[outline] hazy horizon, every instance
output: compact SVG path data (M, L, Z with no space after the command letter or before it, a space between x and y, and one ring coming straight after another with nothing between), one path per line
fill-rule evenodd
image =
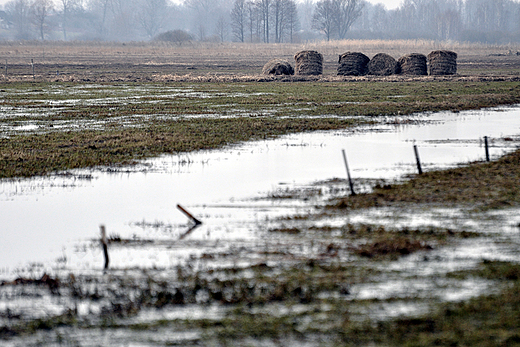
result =
M387 0L383 1L379 0L366 0L369 1L371 3L376 4L381 3L385 5L387 9L392 9L396 8L401 4L402 0ZM0 5L3 6L3 5L12 0L0 0ZM183 0L171 0L174 2L180 3Z

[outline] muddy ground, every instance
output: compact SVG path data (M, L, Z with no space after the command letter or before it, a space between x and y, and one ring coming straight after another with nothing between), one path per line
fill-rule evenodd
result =
M244 81L255 81L266 78L260 76L263 65L273 58L287 59L294 66L294 56L298 51L310 49L319 51L324 57L324 75L318 78L307 78L313 80L331 80L336 74L338 55L348 51L359 51L371 57L380 52L390 54L396 59L408 53L421 53L426 55L436 49L448 49L458 53L458 73L463 76L499 76L511 78L519 75L520 65L519 47L514 45L488 46L472 44L446 43L442 44L428 41L335 41L328 43L287 44L282 45L244 44L233 43L211 44L190 43L182 46L153 43L74 43L6 42L0 43L0 67L4 70L1 77L3 81L28 80L94 82L140 81L199 81L203 80ZM371 80L367 78L340 78L340 80Z
M366 182L364 194L349 197L345 180L333 179L290 191L273 192L265 197L266 201L289 200L308 205L310 213L291 215L262 222L263 235L259 240L222 243L191 240L124 239L117 235L109 236L110 252L149 252L166 249L182 253L184 249L196 249L185 262L166 267L119 267L106 270L100 265L87 271L75 272L67 268L66 259L58 259L52 274L43 274L38 264L23 270L14 278L5 279L0 286L0 342L7 346L93 346L112 345L283 346L513 346L520 341L520 285L518 215L520 196L515 184L520 178L518 153L514 152L493 163L476 163L462 168L410 177L402 184L391 182ZM321 81L333 80L335 57L344 51L359 50L374 54L380 51L396 55L418 51L426 54L438 44L380 43L363 46L357 41L317 46L247 46L230 54L229 45L216 46L164 47L136 44L57 46L36 43L4 44L0 47L0 57L7 59L7 73L2 83L33 80L39 82L68 81L113 83L139 81L259 81L261 66L272 57L289 58L302 47L323 49L326 61L324 78L310 78ZM438 78L423 77L412 81L430 80L437 82L516 82L520 71L520 59L510 47L446 46L459 52L459 76ZM79 253L100 252L100 241L96 238L80 246ZM380 78L364 77L352 81L367 80L409 82L401 77ZM517 100L516 84L511 86L508 100ZM496 189L483 196L482 192L491 185ZM425 223L417 223L414 216L424 216ZM31 59L36 70L33 77Z

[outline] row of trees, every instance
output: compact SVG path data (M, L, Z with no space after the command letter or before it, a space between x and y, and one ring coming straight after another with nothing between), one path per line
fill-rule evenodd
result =
M444 40L476 41L494 43L502 43L520 40L520 3L515 0L403 0L401 6L394 10L388 11L381 5L367 6L352 29L357 32L360 36L386 39L401 38L422 38Z
M10 0L0 12L0 39L83 40L150 40L165 32L174 32L177 38L181 30L190 38L198 40L280 43L322 39L367 38L374 39L413 39L417 38L490 42L501 43L520 40L520 3L516 0L404 0L397 9L387 10L383 4L374 5L365 0L185 0L181 2L170 0Z
M10 0L4 7L4 11L0 11L4 36L14 39L81 39L129 40L151 38L169 25L169 21L176 18L178 5L173 4L168 0Z
M312 28L324 33L328 41L334 36L340 39L346 38L347 33L357 19L361 16L362 10L366 3L361 0L321 0L317 2L312 21Z
M238 41L243 42L248 41L252 42L256 41L271 42L271 36L275 43L286 42L294 42L295 35L300 28L296 2L292 0L236 0L231 11L231 25L234 38Z

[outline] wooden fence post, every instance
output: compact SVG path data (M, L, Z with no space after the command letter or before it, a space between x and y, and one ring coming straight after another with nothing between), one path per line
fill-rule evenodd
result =
M351 195L356 195L354 188L353 182L351 177L347 159L346 153L344 149L342 151L344 162L346 168L347 174L348 179L351 192Z
M102 225L100 226L101 236L101 241L103 249L105 261L104 269L108 269L109 264L108 247L107 239L106 234L106 230L104 225Z
M489 148L488 137L486 136L484 136L485 151L486 157L486 161L488 162L490 161Z
M420 160L419 154L418 150L417 145L414 145L414 149L416 160L418 171L419 174L421 174L423 173Z

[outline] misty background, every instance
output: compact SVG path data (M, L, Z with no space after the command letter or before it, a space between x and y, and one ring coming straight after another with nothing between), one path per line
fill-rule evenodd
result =
M321 40L348 39L423 39L477 42L503 44L520 41L520 3L516 0L405 0L388 8L383 4L361 0L189 0L180 1L159 0L9 0L0 3L0 40L55 40L74 41L79 40L102 41L164 41L179 45L197 41L218 42L232 41L237 42L294 43Z

